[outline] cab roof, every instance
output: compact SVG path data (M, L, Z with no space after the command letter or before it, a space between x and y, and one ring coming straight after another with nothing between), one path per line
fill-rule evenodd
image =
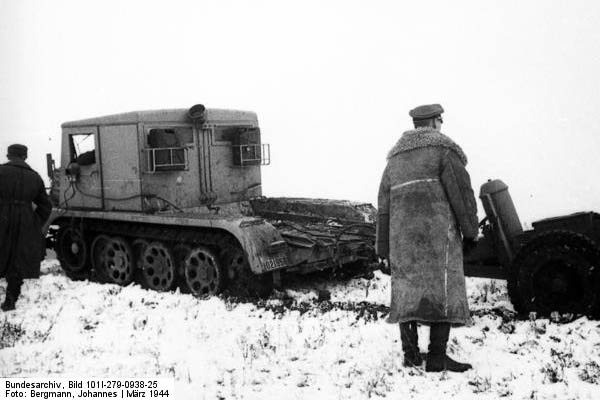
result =
M61 125L62 128L71 127L109 125L128 124L135 124L143 122L150 122L154 123L158 122L189 123L193 122L188 118L188 109L173 109L153 110L137 111L108 115L98 117L66 122ZM250 111L246 111L223 109L209 109L207 108L205 112L205 123L212 124L247 124L257 126L258 122L256 113Z

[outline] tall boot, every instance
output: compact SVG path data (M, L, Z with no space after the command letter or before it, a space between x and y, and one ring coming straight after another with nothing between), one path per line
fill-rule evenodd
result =
M7 283L6 296L4 301L0 307L4 311L10 311L16 309L16 302L21 292L21 288L23 281L21 278L8 276L7 279Z
M407 367L420 366L423 361L421 357L418 345L418 338L417 323L413 321L400 323L400 333L403 351L404 353L404 360L403 365Z
M447 344L449 337L450 327L450 323L432 323L430 329L430 339L429 350L426 361L426 372L439 372L445 370L456 372L464 372L472 368L471 364L458 362L449 357L446 353Z

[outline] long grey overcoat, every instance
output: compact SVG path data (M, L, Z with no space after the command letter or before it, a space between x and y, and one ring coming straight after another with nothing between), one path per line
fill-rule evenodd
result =
M38 278L40 273L40 265L45 249L41 229L51 213L52 206L46 192L41 177L22 160L12 160L0 166L0 277L14 275L24 278ZM35 211L32 204L36 205Z
M445 135L430 128L418 128L404 133L388 155L388 162L383 174L378 195L377 248L378 255L388 258L392 272L392 288L391 309L388 323L415 321L426 323L447 322L456 325L464 325L470 319L466 295L463 267L462 237L475 238L478 233L477 209L469 175L466 170L467 159L460 147Z

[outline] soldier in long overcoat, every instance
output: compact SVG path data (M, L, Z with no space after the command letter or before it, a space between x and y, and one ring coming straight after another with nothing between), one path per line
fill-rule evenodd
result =
M478 234L477 208L469 176L466 170L467 158L461 148L447 136L440 132L443 109L439 104L419 106L409 112L416 129L404 133L388 154L388 161L382 177L378 198L377 251L380 256L387 259L391 267L392 285L391 311L388 321L394 323L399 322L405 366L421 365L422 361L418 346L417 322L430 326L430 341L426 364L426 371L452 370L462 372L472 367L468 364L458 363L446 355L446 346L451 326L464 325L470 317L467 301L463 268L463 247L471 248Z
M41 178L25 161L27 157L27 146L16 144L8 147L7 163L0 165L0 277L6 277L7 281L6 297L1 306L2 310L7 311L15 308L15 304L20 294L23 279L32 278L38 278L40 273L40 265L45 249L42 234L42 227L50 215L52 206L46 192Z

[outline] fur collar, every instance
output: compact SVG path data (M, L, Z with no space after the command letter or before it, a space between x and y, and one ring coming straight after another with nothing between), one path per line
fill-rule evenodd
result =
M387 156L388 160L397 154L419 148L428 147L443 147L454 151L466 166L467 162L467 158L460 146L447 136L440 132L428 127L420 127L413 130L405 131L396 144L390 151Z

